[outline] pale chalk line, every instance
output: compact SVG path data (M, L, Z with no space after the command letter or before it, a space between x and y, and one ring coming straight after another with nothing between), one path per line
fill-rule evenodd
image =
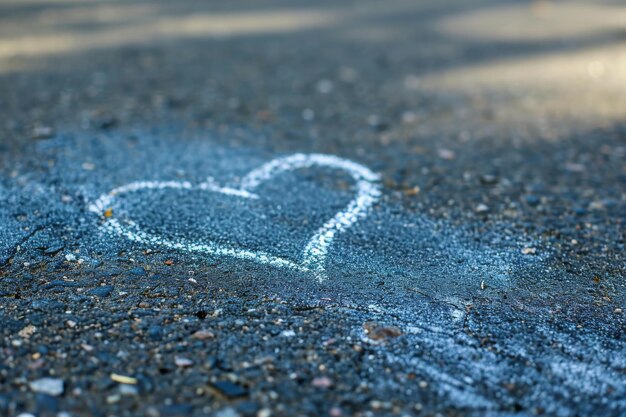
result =
M217 256L225 256L254 261L280 268L286 268L303 271L309 270L291 261L287 260L261 252L251 251L229 247L222 244L218 244L210 242L201 244L190 242L184 239L173 241L142 231L134 222L128 221L126 225L121 225L117 219L111 219L102 226L108 231L118 235L123 236L132 241L144 244L152 244L156 246L161 246L172 249L198 253L205 253Z
M219 186L212 177L208 177L206 181L202 183L197 186L202 190L211 191L228 195L236 196L244 198L259 199L258 195L251 193L248 191L243 189L227 187L223 187Z
M212 242L198 244L184 239L171 240L142 231L134 222L128 221L124 225L112 217L107 219L102 227L107 233L122 236L132 241L144 244L160 246L182 251L203 253L215 256L225 256L254 261L263 264L296 270L313 272L319 281L326 279L325 264L329 249L336 235L346 230L359 220L365 218L370 208L381 197L380 176L362 165L333 155L299 153L286 157L273 160L252 171L242 178L238 187L221 187L212 177L195 186L187 181L142 181L134 182L115 188L108 193L101 196L89 206L89 210L102 216L107 209L115 207L115 200L117 196L146 189L171 189L192 190L196 189L245 198L256 199L260 196L252 192L263 183L282 173L317 166L341 170L349 174L355 183L356 195L349 204L318 229L309 241L303 251L302 262L298 263L262 252L246 250Z

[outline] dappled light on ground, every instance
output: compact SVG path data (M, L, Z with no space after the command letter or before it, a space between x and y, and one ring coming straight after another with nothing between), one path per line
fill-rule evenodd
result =
M261 13L204 14L196 13L178 17L165 17L148 20L130 20L124 7L117 11L110 10L106 13L84 16L95 18L96 22L105 21L113 26L100 28L86 32L81 29L73 30L62 25L40 34L0 38L0 59L16 56L35 56L79 52L94 49L177 39L209 36L218 37L250 34L287 32L325 25L333 21L334 17L328 14L313 12L284 11ZM70 13L66 17L70 22L81 17L81 12L77 15ZM143 14L142 8L129 10L134 13Z
M617 4L604 4L600 2L563 2L535 1L512 4L506 4L473 9L463 13L443 18L438 23L438 29L443 33L460 37L495 42L549 41L559 39L569 41L591 36L603 36L611 33L624 35L626 30L626 6Z
M201 3L60 1L52 3L60 7L45 7L38 1L20 2L20 11L0 17L0 73L52 68L51 59L66 57L81 60L81 55L123 47L139 47L143 45L161 45L174 51L181 42L194 41L205 42L209 54L214 43L227 38L256 39L265 35L265 42L299 36L301 41L312 35L322 43L357 49L359 53L371 55L370 66L374 68L389 60L385 79L368 87L383 89L392 97L405 97L410 100L425 93L446 102L470 103L441 114L430 114L419 119L420 129L446 135L448 127L463 123L466 129L484 130L478 137L500 130L503 126L542 131L542 137L562 137L577 129L603 126L622 120L626 114L626 43L625 38L626 6L604 2L559 2L541 1L507 4L490 1L476 1L471 8L463 1L438 2L395 0L384 3L365 1L354 5L319 2L314 5L258 2L253 10L234 3L206 5ZM382 58L379 50L392 48L404 51L399 60L391 56ZM411 64L417 61L422 63L418 68ZM423 110L408 108L409 113ZM10 1L0 6L8 9Z
M626 42L626 6L616 4L536 1L536 2L492 6L473 9L439 19L434 26L436 30L453 42L471 43L472 47L501 48L501 52L462 66L456 66L427 74L420 79L420 87L434 94L459 94L473 104L461 116L466 126L476 122L510 127L537 126L544 137L559 137L566 136L577 129L604 126L624 120L626 113ZM488 120L483 117L487 112Z
M613 45L571 52L556 52L527 57L498 59L425 76L421 81L423 88L433 91L460 94L476 102L488 102L492 122L501 123L527 124L535 120L542 119L544 124L550 124L550 119L571 120L574 128L579 128L581 123L589 125L605 125L622 120L626 114L626 41ZM482 111L481 106L477 106L473 109ZM477 115L470 113L473 118Z

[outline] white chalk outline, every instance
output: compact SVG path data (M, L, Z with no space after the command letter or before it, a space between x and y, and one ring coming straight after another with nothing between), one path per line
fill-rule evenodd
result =
M370 208L380 197L380 176L363 165L331 155L298 153L287 157L275 159L248 173L236 187L222 187L211 177L204 182L194 186L190 181L143 181L133 182L116 188L100 196L88 209L102 217L109 208L114 209L116 196L146 189L182 189L191 190L198 189L251 199L260 198L253 191L261 184L284 172L316 166L333 168L347 172L355 182L356 195L351 202L341 211L336 214L314 233L304 249L300 263L258 251L252 251L212 242L199 244L183 239L170 240L145 232L134 222L128 221L123 224L113 216L106 218L102 228L106 233L123 236L132 241L144 244L163 246L171 249L208 254L214 256L225 256L254 261L263 264L300 271L313 272L319 281L326 279L325 262L329 248L336 235L346 230L359 220L365 218Z

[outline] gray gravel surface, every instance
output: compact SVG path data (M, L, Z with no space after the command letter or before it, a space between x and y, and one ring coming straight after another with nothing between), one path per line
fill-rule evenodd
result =
M37 2L0 2L0 416L30 413L36 416L418 416L625 415L626 379L624 224L626 217L626 107L613 99L616 89L582 82L534 84L515 72L506 87L481 87L477 71L484 67L502 74L508 62L541 62L546 56L567 57L623 46L623 39L608 30L575 37L557 31L546 39L484 39L445 32L447 18L469 16L513 19L499 1L289 3L277 0L253 2L60 2L46 6ZM258 186L255 199L196 189L143 189L119 196L111 212L93 213L91 205L111 190L136 181L206 182L236 187L247 173L270 161L298 153L335 155L362 165L381 175L381 195L365 216L335 237L324 262L325 276L256 262L147 244L106 232L106 223L118 218L164 240L240 248L300 263L310 236L354 198L356 184L344 170L315 166L285 172ZM600 2L586 14L593 17L616 4ZM459 87L436 78L445 73L466 83ZM506 3L523 18L530 5Z

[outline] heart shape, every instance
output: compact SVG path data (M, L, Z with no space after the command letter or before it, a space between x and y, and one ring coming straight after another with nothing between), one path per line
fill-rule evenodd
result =
M363 165L331 155L317 154L295 154L287 157L275 159L253 170L240 180L237 186L221 186L211 178L202 183L195 185L187 181L143 181L133 182L116 188L101 196L89 206L89 210L105 218L102 228L106 233L122 236L135 242L189 252L204 253L215 256L226 256L255 261L259 263L301 271L312 272L320 282L326 278L325 262L328 251L336 235L346 230L358 221L366 216L370 208L380 197L380 176ZM302 259L299 263L263 252L229 246L214 242L196 243L183 239L167 239L144 231L134 222L128 221L123 224L113 216L116 196L148 189L158 189L199 190L224 194L247 199L256 199L260 197L253 192L258 186L283 173L314 166L325 167L341 170L349 174L354 181L355 196L344 209L337 213L320 227L309 240L302 253Z

